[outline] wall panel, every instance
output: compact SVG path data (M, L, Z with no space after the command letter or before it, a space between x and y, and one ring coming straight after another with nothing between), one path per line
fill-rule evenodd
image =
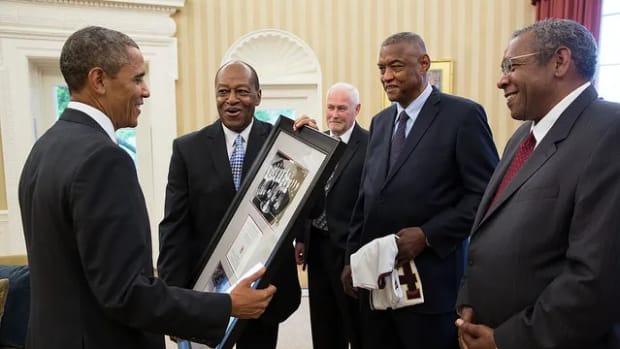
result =
M320 61L323 77L323 93L335 81L348 81L359 87L363 104L360 119L361 125L369 126L371 117L380 109L382 94L376 66L379 46L384 38L397 31L415 31L425 38L428 51L432 58L454 60L454 93L480 102L486 109L498 148L502 149L507 139L518 124L510 119L501 91L495 87L499 69L499 61L512 31L533 22L535 15L534 7L527 1L466 0L255 0L187 0L185 7L174 16L178 26L179 56L179 79L177 83L178 133L183 134L200 128L217 118L212 84L221 58L230 45L241 36L252 31L265 28L276 28L289 31L308 43Z
M179 78L177 82L177 133L182 134L198 129L217 118L214 100L213 81L222 56L232 43L244 34L258 29L275 28L289 31L308 43L319 59L323 76L323 94L330 85L338 81L349 81L360 89L363 106L359 120L364 127L369 126L371 117L380 109L382 94L376 66L379 45L384 38L397 31L414 31L424 36L430 56L438 59L449 58L454 60L454 93L480 102L486 109L496 142L500 151L518 123L511 120L500 91L494 86L498 76L500 57L512 31L533 22L535 18L535 8L526 0L280 0L185 0L185 6L174 17L177 25ZM7 208L5 187L0 188L0 210ZM5 174L0 163L0 179Z

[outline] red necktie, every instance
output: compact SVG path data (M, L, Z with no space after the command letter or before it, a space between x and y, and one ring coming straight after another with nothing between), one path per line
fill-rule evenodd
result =
M499 196L508 185L512 179L518 171L522 165L528 158L534 149L536 143L536 139L531 131L528 135L520 145L516 152L514 157L503 178L495 194L491 203L488 207L492 207L492 206Z

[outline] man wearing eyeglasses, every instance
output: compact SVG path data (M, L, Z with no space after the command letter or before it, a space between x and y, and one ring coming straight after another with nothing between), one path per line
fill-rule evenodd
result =
M597 47L591 33L580 24L567 20L545 20L515 32L505 52L498 87L503 90L513 119L525 121L512 137L481 201L472 232L468 257L468 267L457 303L461 318L456 321L462 349L560 348L620 348L620 259L618 253L620 246L620 105L600 100L591 82L595 73Z
M180 137L174 141L166 191L165 214L160 226L160 254L158 260L159 275L170 285L190 288L205 249L211 244L219 224L272 129L271 125L254 118L254 112L261 100L261 91L257 73L248 63L235 60L222 66L215 75L215 96L219 119L205 128ZM276 349L279 323L283 321L296 310L300 303L301 293L298 279L293 247L291 244L287 257L274 273L272 283L278 289L270 305L259 319L249 321L236 345L237 349Z

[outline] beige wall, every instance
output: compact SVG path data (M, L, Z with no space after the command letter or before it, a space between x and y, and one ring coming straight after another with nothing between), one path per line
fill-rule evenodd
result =
M6 188L4 184L5 183L4 160L2 142L1 133L0 135L0 210L7 210L7 201Z
M217 119L213 88L214 75L226 50L242 35L258 29L275 28L289 31L303 40L313 49L319 60L323 76L323 95L329 86L338 81L352 82L361 92L362 108L359 120L363 126L368 127L372 116L380 109L383 94L376 65L380 43L390 34L401 31L412 31L422 35L426 42L428 52L433 59L452 59L454 63L453 93L478 101L486 109L498 148L502 150L506 141L517 125L509 116L501 92L495 86L499 71L499 61L512 31L535 21L535 8L525 0L293 0L186 0L186 6L175 16L179 47L179 77L177 88L178 133L183 134L199 128Z
M213 83L214 75L226 50L242 35L258 29L277 28L291 32L303 40L313 49L319 60L323 75L323 95L330 85L338 81L349 81L359 88L363 105L359 120L363 126L368 127L372 116L380 109L382 96L376 64L379 45L386 36L399 31L415 31L424 37L431 58L454 60L454 93L480 102L486 109L496 142L500 151L517 124L511 121L500 92L494 85L498 75L500 57L512 31L533 22L535 18L534 7L526 0L250 0L186 0L185 6L176 16L179 51L179 78L177 85L178 134L187 133L214 121L217 116L214 102ZM0 210L6 210L6 192L0 184ZM5 176L0 163L0 179Z

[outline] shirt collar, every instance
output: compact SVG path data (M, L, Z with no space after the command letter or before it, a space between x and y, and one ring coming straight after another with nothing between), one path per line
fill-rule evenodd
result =
M345 143L346 144L348 144L352 134L352 132L356 124L356 122L354 122L350 128L341 135L339 136L334 135L331 131L329 132L331 137L335 137L333 138L339 137L341 141Z
M578 87L566 96L549 111L546 115L541 118L539 122L535 124L532 122L531 130L533 133L536 140L536 146L539 144L562 114L568 107L584 90L590 86L590 82L587 82Z
M428 82L426 87L420 95L409 104L406 108L400 105L400 103L396 103L397 109L396 118L404 109L410 118L414 118L418 115L424 104L432 92L432 86Z
M111 120L106 114L99 110L87 104L80 102L74 101L70 101L67 106L68 108L80 111L87 115L99 124L113 141L118 144L114 128Z
M232 148L234 146L234 142L237 135L241 135L243 139L246 146L249 138L249 134L251 130L254 121L253 117L249 125L243 130L239 133L232 130L228 128L223 124L225 123L221 123L224 132L226 143L228 148Z

